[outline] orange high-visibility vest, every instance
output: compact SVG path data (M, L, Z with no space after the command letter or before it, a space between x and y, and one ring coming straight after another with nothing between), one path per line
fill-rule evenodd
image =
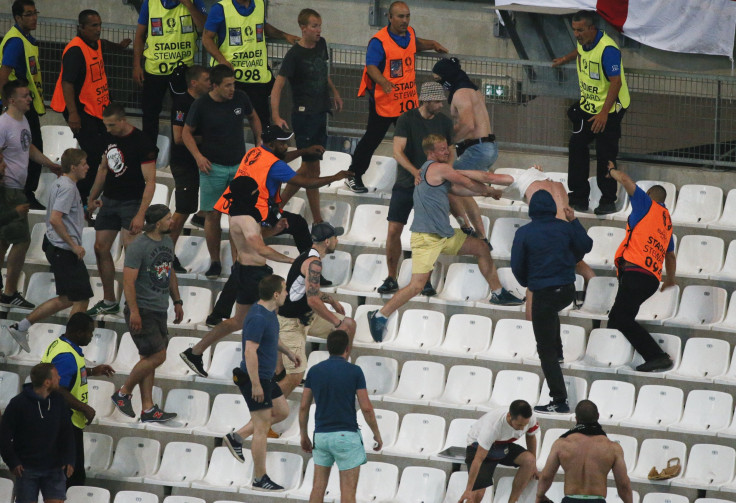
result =
M256 147L249 150L243 158L234 178L242 176L248 176L254 179L258 185L259 195L256 207L259 211L264 222L267 219L269 210L269 199L273 203L277 204L281 202L280 192L277 192L274 197L269 197L269 193L266 183L268 175L273 164L280 160L272 153L262 147ZM215 205L214 209L225 214L229 214L230 201L223 196L230 193L230 188L228 187Z
M79 47L82 51L86 66L86 74L84 82L79 94L79 101L84 107L84 112L91 116L101 119L103 110L110 102L107 77L105 71L100 41L96 50L92 48L78 36L69 42L62 53L65 54L71 47ZM66 109L62 88L63 64L62 66L51 101L51 108L60 113Z
M615 256L615 264L620 269L622 259L648 271L661 280L663 263L672 234L672 225L669 211L663 206L653 201L649 211L633 228L627 223L627 235L620 245Z
M373 90L377 114L384 117L397 117L405 112L418 106L415 73L416 38L413 28L409 27L410 41L405 49L401 48L391 37L388 31L388 27L384 27L373 37L381 42L386 56L383 76L395 85L392 91L388 94L368 76L367 67L364 68L360 87L358 93L359 98L364 96L367 89Z

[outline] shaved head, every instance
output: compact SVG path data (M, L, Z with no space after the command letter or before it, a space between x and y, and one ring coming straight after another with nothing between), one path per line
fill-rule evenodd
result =
M409 8L407 4L405 2L401 1L395 1L390 4L388 11L388 14L391 15L394 13L394 7L403 7L407 9Z
M653 185L647 192L647 193L653 201L660 203L664 203L667 196L666 190L663 186L659 185Z

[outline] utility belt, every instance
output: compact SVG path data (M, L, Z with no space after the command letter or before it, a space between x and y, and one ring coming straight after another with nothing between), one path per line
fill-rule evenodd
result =
M495 134L489 134L488 136L480 138L471 139L467 139L462 141L455 144L457 157L461 156L464 151L471 146L478 144L487 143L492 143L496 141Z

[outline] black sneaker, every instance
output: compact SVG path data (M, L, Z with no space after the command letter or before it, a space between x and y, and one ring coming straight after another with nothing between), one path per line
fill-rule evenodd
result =
M242 442L236 434L232 433L228 433L223 439L223 444L228 447L228 448L234 457L239 460L240 463L245 463L245 458L243 454L242 446L243 446Z
M344 180L345 185L354 193L367 193L368 189L364 186L361 178L357 177L349 177Z
M492 293L489 301L491 304L505 306L519 305L523 304L525 300L517 297L512 294L503 287L500 294Z
M165 412L155 403L151 410L147 412L141 412L140 421L143 422L165 422L175 418L178 414L174 413Z
M207 316L205 323L207 327L212 328L222 322L224 318L221 317L213 313Z
M429 297L431 297L437 294L437 292L429 280L428 280L423 288L421 292L421 295Z
M0 295L0 306L21 308L28 309L32 309L36 307L34 304L26 300L18 290L13 295L9 295L3 294Z
M192 348L187 348L186 350L180 353L180 357L189 368L200 377L208 377L208 373L204 369L203 364L203 360L202 355L196 355L192 353Z
M663 355L648 361L636 367L636 370L640 372L652 372L665 371L670 369L674 366L674 362L672 360L669 355Z
M212 262L210 266L205 275L207 279L217 279L221 275L222 269L221 263L218 261Z
M130 394L123 395L118 392L120 391L115 391L111 397L112 402L119 411L126 416L133 418L135 417L135 413L132 406L132 395Z
M396 292L399 288L397 281L393 278L389 276L384 281L382 285L377 288L377 293L382 294L386 294Z
M575 211L580 212L586 212L590 209L587 203L582 203L572 202L572 201L569 203L571 208Z
M611 202L609 203L600 203L598 207L594 211L595 215L601 216L604 215L615 213L618 211L616 207L615 203Z
M534 412L548 414L570 414L570 408L567 400L560 402L552 401L546 405L534 406Z
M178 274L184 274L188 272L181 264L178 258L178 257L174 256L173 267L174 271Z
M284 487L277 484L270 479L266 473L259 479L254 479L253 482L252 488L256 490L263 491L283 491Z
M477 237L477 235L474 229L470 226L465 226L467 227L460 227L460 230L465 234L472 237Z
M205 222L205 218L196 214L191 218L191 219L190 223L195 227L203 229L204 227Z

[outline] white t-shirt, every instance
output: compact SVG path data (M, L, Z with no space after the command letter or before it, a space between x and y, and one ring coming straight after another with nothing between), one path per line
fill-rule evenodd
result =
M482 449L490 450L493 443L509 443L516 442L523 434L534 435L538 428L536 415L532 414L529 422L523 430L516 430L507 422L506 417L509 412L505 409L499 409L490 411L477 420L471 427L468 433L467 440L467 446L477 442Z
M3 181L5 187L16 189L24 189L27 177L31 142L31 133L29 124L24 115L20 121L16 120L7 113L0 115L0 148L7 146L3 153L6 164L7 165Z

